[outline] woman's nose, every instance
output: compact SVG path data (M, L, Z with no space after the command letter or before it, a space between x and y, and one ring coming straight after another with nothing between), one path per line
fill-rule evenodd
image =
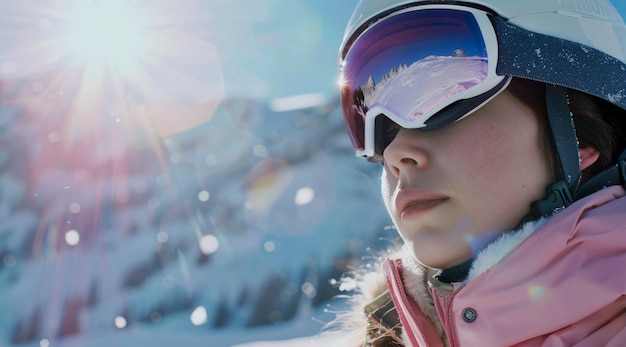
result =
M384 150L383 155L384 161L393 175L399 178L401 172L408 170L418 170L424 168L427 164L428 158L420 140L421 135L418 131L409 129L401 128L395 137Z

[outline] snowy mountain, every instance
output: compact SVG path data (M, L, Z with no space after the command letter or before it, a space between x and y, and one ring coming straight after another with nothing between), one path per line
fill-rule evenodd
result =
M412 64L407 68L398 70L394 68L381 84L372 90L373 96L366 96L365 100L371 100L368 106L368 110L378 107L393 110L396 115L400 115L409 122L419 119L422 114L427 112L441 101L467 90L485 80L488 72L486 58L477 56L467 57L460 53L456 56L429 56Z
M20 104L3 103L0 142L4 150L0 155L0 294L0 346L135 346L139 340L157 346L173 344L223 346L257 340L268 333L286 338L313 333L332 317L323 310L339 292L333 281L358 263L380 236L393 237L385 228L390 224L378 193L379 167L356 159L343 127L338 101L334 99L321 106L286 112L273 112L265 102L235 99L222 102L209 122L173 137L161 138L140 126L115 117L95 117L92 123L72 132L62 115L44 117L30 112ZM309 322L304 329L290 328L303 322Z

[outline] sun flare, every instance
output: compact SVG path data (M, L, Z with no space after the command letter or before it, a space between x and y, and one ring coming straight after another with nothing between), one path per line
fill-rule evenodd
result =
M60 38L63 49L73 56L79 64L89 65L94 64L100 66L109 65L113 69L126 72L137 64L140 57L146 54L149 48L147 43L152 42L151 33L149 29L150 21L132 2L118 1L81 1L73 3L75 6L68 8L65 26Z
M183 1L175 3L164 0L60 0L49 2L15 2L11 12L0 13L0 21L8 29L0 35L0 79L13 83L12 92L4 92L5 102L27 105L30 113L45 116L41 120L63 117L64 128L57 131L63 139L77 139L102 130L95 125L112 122L117 126L138 124L149 131L162 136L169 136L185 131L210 120L224 93L222 66L216 46L206 38L211 34L204 31L211 15L210 11L202 12L200 3L194 0Z

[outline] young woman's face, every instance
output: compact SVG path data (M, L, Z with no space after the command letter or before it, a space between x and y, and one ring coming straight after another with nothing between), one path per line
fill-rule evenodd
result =
M435 268L447 268L461 263L473 257L473 251L502 232L515 227L530 210L530 204L544 196L546 187L551 181L550 167L544 153L538 120L526 106L505 91L473 114L457 122L435 131L425 131L401 129L382 154L385 160L382 183L382 192L387 208L406 244L411 248L418 261L427 266Z

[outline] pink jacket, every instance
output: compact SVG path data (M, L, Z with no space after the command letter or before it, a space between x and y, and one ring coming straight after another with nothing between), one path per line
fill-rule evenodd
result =
M479 253L467 280L447 290L443 289L447 284L437 284L435 280L426 281L428 271L409 257L386 261L383 266L388 287L402 323L402 337L406 345L419 346L591 346L626 346L626 199L623 187L613 186L584 198L547 220L526 225L516 232L504 235Z

